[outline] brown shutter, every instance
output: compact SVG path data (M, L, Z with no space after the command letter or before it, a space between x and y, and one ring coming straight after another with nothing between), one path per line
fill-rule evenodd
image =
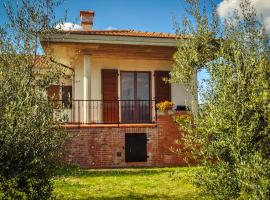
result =
M102 86L103 112L103 122L106 123L117 123L118 121L118 115L119 111L118 106L118 70L112 69L103 69L102 72Z
M167 101L171 101L171 84L162 80L165 78L169 78L169 71L155 71L155 96L158 103L160 102Z
M110 69L103 69L102 72L102 92L103 100L114 100L118 99L118 70Z
M49 99L53 101L57 101L55 102L59 101L60 93L60 86L58 85L53 85L49 86L49 87L47 91Z

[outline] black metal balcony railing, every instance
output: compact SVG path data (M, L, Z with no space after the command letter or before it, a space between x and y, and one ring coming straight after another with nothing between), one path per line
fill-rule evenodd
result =
M62 109L55 109L55 117L61 117L65 123L86 124L125 124L148 123L156 123L157 115L156 104L156 100L72 100L71 102L65 101L60 101L58 107Z

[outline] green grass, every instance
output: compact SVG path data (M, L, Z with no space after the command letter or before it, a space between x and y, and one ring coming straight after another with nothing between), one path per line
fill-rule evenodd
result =
M142 168L138 169L119 169L97 170L83 170L77 169L59 170L54 181L55 187L54 194L57 199L99 199L97 200L106 199L112 200L127 199L133 199L137 200L142 199L157 199L180 200L189 200L199 199L198 191L192 185L188 184L181 178L175 178L174 172L177 170L180 177L184 177L195 168Z

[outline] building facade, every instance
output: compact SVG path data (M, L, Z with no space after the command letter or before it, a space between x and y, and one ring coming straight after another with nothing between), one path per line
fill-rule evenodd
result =
M173 55L176 50L176 35L172 34L126 30L93 30L94 11L80 11L82 30L75 30L65 31L61 34L55 34L46 38L41 38L41 42L45 51L53 54L61 64L69 69L69 78L63 80L63 85L52 85L49 90L49 94L62 103L65 109L60 113L66 116L66 123L65 127L71 135L71 139L68 145L70 152L67 160L86 168L99 168L145 166L173 166L185 164L182 158L171 151L171 147L175 146L175 141L181 137L181 132L174 120L175 116L187 113L185 108L197 102L191 102L191 96L182 85L171 84L167 81L173 62ZM175 103L173 110L170 114L159 113L155 104L164 101L171 101ZM178 40L184 40L188 38L178 36Z

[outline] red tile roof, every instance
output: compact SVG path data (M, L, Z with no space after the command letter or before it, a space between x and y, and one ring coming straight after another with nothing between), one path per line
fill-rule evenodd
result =
M163 33L159 32L147 32L131 30L70 30L64 32L72 34L89 35L96 35L115 36L124 36L141 37L160 38L169 38L173 39L176 38L176 34ZM190 37L186 35L182 35L181 38L188 38ZM177 37L179 37L178 35Z

